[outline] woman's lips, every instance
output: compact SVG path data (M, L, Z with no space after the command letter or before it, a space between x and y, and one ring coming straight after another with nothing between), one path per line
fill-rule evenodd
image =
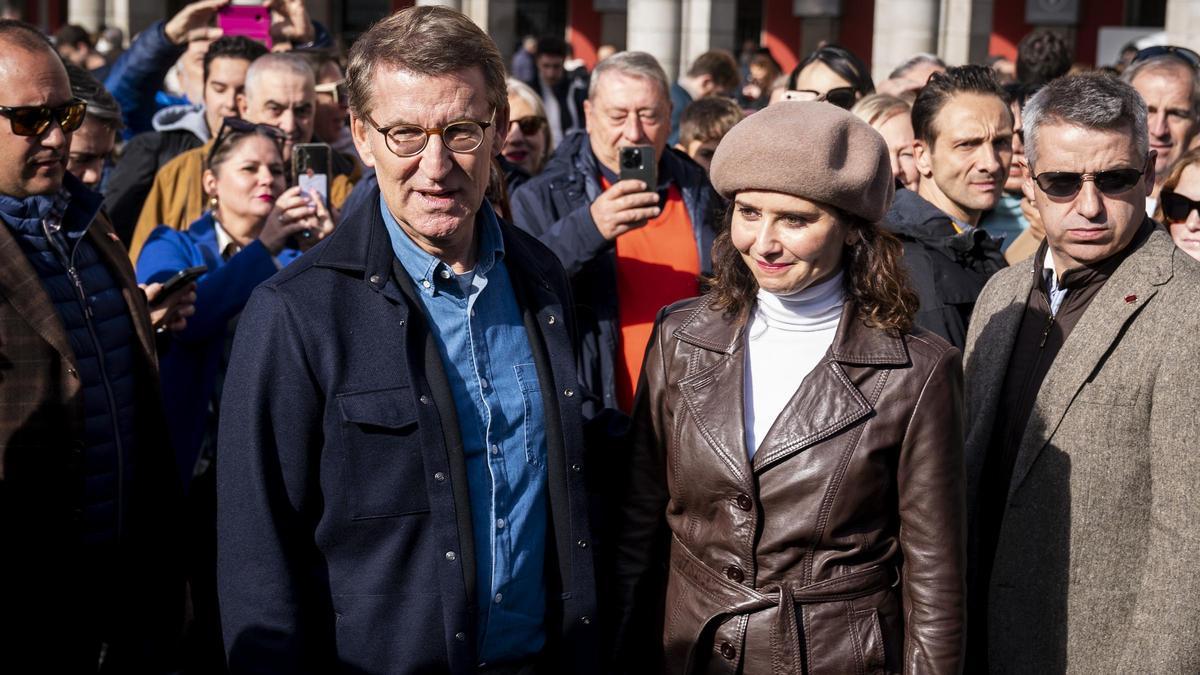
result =
M519 164L527 158L529 153L525 150L509 150L504 153L504 157L510 162Z
M778 273L791 267L793 263L770 263L756 259L757 266L762 270L769 273Z
M262 194L255 197L257 199L269 203L273 203L277 200L273 195L269 194Z

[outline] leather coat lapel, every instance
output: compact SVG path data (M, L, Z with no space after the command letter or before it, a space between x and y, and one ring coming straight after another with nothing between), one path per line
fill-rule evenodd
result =
M1030 470L1043 448L1048 444L1078 392L1088 380L1123 332L1127 324L1171 277L1174 246L1165 232L1155 230L1137 252L1133 252L1114 272L1093 300L1071 333L1047 375L1039 392L1016 458L1009 494L1010 498Z

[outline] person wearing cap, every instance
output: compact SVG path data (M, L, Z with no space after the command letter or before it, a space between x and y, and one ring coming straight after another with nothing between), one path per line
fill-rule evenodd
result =
M744 120L723 139L712 160L712 184L732 204L713 248L715 278L708 294L661 310L642 370L618 521L614 582L616 671L733 673L960 672L965 633L965 550L960 353L943 339L912 324L917 300L901 268L901 243L877 225L893 199L894 187L886 143L870 126L840 108L821 102L780 102Z

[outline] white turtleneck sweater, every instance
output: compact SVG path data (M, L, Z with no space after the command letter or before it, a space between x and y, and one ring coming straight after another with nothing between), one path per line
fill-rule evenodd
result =
M760 289L757 295L757 302L746 332L746 357L744 383L744 422L748 454L752 458L760 444L803 380L824 357L833 341L840 319L845 298L841 272L828 280L787 295L776 295Z

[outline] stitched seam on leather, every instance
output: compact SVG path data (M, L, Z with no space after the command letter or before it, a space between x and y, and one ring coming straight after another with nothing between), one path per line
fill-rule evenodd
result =
M855 668L858 675L865 675L866 670L865 649L860 634L856 619L855 613L850 602L844 602L845 614L853 648L855 652Z
M765 455L761 461L760 467L764 467L782 456L792 452L797 448L818 443L844 430L844 425L860 415L860 411L853 411L833 422L826 430L807 436L794 439L783 445L778 449ZM835 362L826 362L827 365L833 369L836 376L853 391L858 390ZM872 405L872 400L866 402Z
M720 444L707 426L702 423L702 418L697 412L698 404L688 390L694 386L690 381L685 387L681 379L680 391L691 415L695 420L695 426L708 443L716 450L718 455L739 480L744 482L746 478L737 464L730 460ZM698 359L698 352L692 352L689 356L689 366L687 370L691 371L694 365L693 361ZM708 370L714 370L722 365L718 363ZM687 377L699 376L706 370Z

